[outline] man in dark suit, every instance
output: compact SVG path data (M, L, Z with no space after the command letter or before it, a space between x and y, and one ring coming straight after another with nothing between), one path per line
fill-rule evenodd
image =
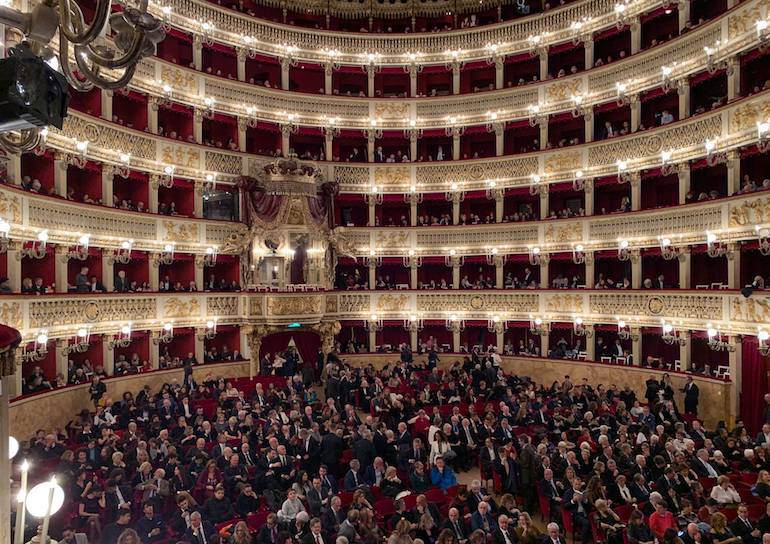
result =
M511 525L510 520L507 515L503 514L498 517L498 526L492 533L492 544L514 544L518 542L517 536Z
M631 494L637 502L646 502L649 500L650 490L643 475L636 473L633 478L633 482L628 487Z
M672 466L669 466L664 469L663 475L655 482L655 489L664 497L666 497L670 488L676 488L677 484L677 474Z
M278 525L277 515L275 513L271 513L266 517L266 522L259 530L257 538L257 544L277 544L280 531Z
M332 496L338 494L338 484L336 479L333 475L329 473L328 467L322 463L319 468L319 475L324 493L328 496Z
M353 491L365 483L361 474L360 473L360 462L356 459L350 460L350 470L345 474L343 488L344 486L345 491Z
M128 292L130 283L126 276L125 270L119 270L114 280L114 292Z
M562 483L558 482L553 479L553 471L550 469L545 469L542 480L539 481L540 494L550 501L551 519L560 519L556 514L561 506L562 498L564 492Z
M216 530L210 522L206 521L202 521L200 512L195 511L190 516L190 525L185 534L185 539L192 544L209 544L216 536Z
M323 511L321 518L322 526L327 532L334 534L338 532L341 523L346 519L347 515L346 511L342 508L341 499L337 496L335 496L330 499L330 507Z
M575 478L573 482L573 487L567 490L562 498L562 505L565 510L569 512L572 517L574 527L580 532L582 542L586 543L591 541L591 528L588 516L588 512L589 508L588 501L580 489L582 483L579 478Z
M328 505L329 501L328 494L324 493L320 477L314 477L312 481L312 488L306 493L306 497L310 514L316 517L320 516L324 508Z
M412 442L411 446L404 449L400 452L398 463L400 469L407 471L418 461L424 464L427 462L427 450L423 447L421 438L415 438Z
M296 454L301 457L301 464L303 469L307 470L308 474L313 474L317 472L319 463L319 458L318 453L320 449L320 445L307 429L301 429L299 435L299 440L296 446Z
M697 415L697 411L699 400L699 391L698 387L694 382L692 376L688 375L686 384L682 390L684 394L684 410L686 414Z
M340 427L333 432L328 433L322 437L320 454L321 462L329 467L333 468L339 466L339 461L345 448L345 444L343 438L343 429Z
M762 535L761 531L754 526L748 516L748 508L744 503L738 506L738 514L729 527L734 535L742 539L745 544L757 544L761 541Z
M442 524L441 528L451 530L459 542L466 540L468 535L468 531L458 509L453 507L448 510L448 519Z
M310 532L305 535L304 536L301 541L302 544L332 544L332 543L328 535L322 528L321 520L316 517L309 522L310 528Z
M106 542L117 542L118 537L123 531L131 526L131 509L127 507L125 508L121 508L117 513L116 521L108 524L104 526L101 537L101 541Z

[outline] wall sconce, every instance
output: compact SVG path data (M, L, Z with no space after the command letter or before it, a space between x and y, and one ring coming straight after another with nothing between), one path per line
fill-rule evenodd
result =
M463 266L466 257L457 255L457 251L454 249L450 249L449 254L445 256L445 265L448 267L459 267ZM457 288L460 286L455 286L453 287Z
M718 241L717 234L707 231L706 230L707 252L708 256L714 258L722 257L727 255L727 249L725 245Z
M761 53L765 54L770 46L770 32L767 30L770 25L767 19L761 19L757 20L755 24L757 33L757 37L759 41L759 48Z
M713 166L721 164L726 164L728 161L728 156L726 151L721 152L717 151L717 144L716 140L710 139L705 141L705 147L707 154L706 160L708 165Z
M163 170L163 175L159 176L158 183L159 187L170 188L174 186L174 181L175 165L166 165Z
M488 265L493 266L497 266L499 263L501 266L504 261L504 256L499 256L499 249L495 247L488 250L486 256L486 261Z
M587 115L587 110L584 104L584 95L573 95L571 98L573 104L572 111L572 115L574 119L581 116Z
M542 336L548 334L550 331L550 323L545 323L541 317L535 317L530 314L530 322L529 326L530 332L534 335L538 335Z
M404 202L411 204L419 204L423 202L424 197L423 193L419 192L416 185L411 185L408 193L404 193Z
M87 154L89 142L87 140L81 141L75 140L75 149L78 154L66 154L66 163L80 169L84 169L88 161L87 160Z
M453 71L463 69L464 63L460 58L463 51L459 50L453 50L451 51L447 51L446 53L449 58L445 65L446 69Z
M423 129L417 127L417 120L413 119L409 119L408 122L409 128L403 131L405 137L411 141L416 140L422 138L423 134Z
M629 247L629 242L626 240L622 240L618 239L618 260L624 262L630 260L631 254Z
M662 330L662 339L666 344L671 345L677 344L681 346L686 345L686 339L679 336L672 323L668 323L664 320L661 320Z
M491 200L495 200L499 197L504 196L504 189L498 189L496 180L487 180L486 183L487 186L485 191L485 195L487 199Z
M258 125L258 120L257 116L258 108L255 106L246 106L245 108L246 116L243 120L247 127L252 128L256 128Z
M581 191L585 189L585 185L584 174L582 170L577 170L574 175L572 182L573 190L577 192L577 191Z
M618 319L618 335L619 339L624 340L630 340L634 341L638 340L639 335L631 332L630 326L622 319Z
M457 182L449 182L449 190L445 194L445 200L454 203L459 203L463 201L465 197L464 193Z
M383 134L383 130L377 126L377 119L369 119L369 128L364 131L369 142L373 142L377 139L382 138Z
M755 231L757 235L758 241L758 250L760 251L761 255L766 256L770 255L770 229L764 228L759 227L761 226L755 226Z
M131 259L131 253L133 242L133 240L126 240L121 243L121 247L115 250L114 254L109 258L111 264L119 263L120 264L128 264Z
M120 330L118 334L114 336L112 340L108 341L107 345L108 349L114 350L116 348L125 348L130 345L132 340L131 336L132 330L132 324L130 321L127 325L123 325Z
M368 205L381 205L383 201L383 195L380 191L378 185L372 185L369 192L364 195L365 201Z
M627 93L628 87L626 83L616 82L616 101L618 106L622 107L630 104L631 100Z
M339 136L341 131L339 126L337 126L338 120L336 117L331 117L326 119L326 123L322 130L325 138L333 138Z
M545 122L547 122L548 115L542 112L542 109L540 105L530 105L528 109L528 121L530 126L533 127L540 125Z
M616 164L617 164L617 180L619 184L622 184L630 182L632 178L632 174L628 169L628 162L624 160L618 160Z
M173 340L174 336L174 328L172 322L168 322L163 325L161 330L153 338L153 343L157 345L162 343L163 344L168 344Z
M548 53L548 45L543 42L545 42L546 34L540 35L530 35L527 40L529 47L529 53L531 57L537 57L545 55Z
M708 347L713 351L719 352L723 351L730 352L735 352L735 346L724 340L722 334L708 322L707 327Z
M528 256L530 265L534 266L538 266L542 263L541 249L536 246L528 246Z
M459 332L465 329L465 321L456 314L451 314L445 321L445 326L447 330L454 332Z
M200 29L201 31L200 36L197 36L204 45L209 46L213 45L213 41L211 35L215 28L211 22L200 22Z
M417 332L423 330L424 326L424 322L422 318L414 314L411 314L408 319L404 319L403 326L405 331L413 332Z
M376 332L382 330L383 326L383 320L376 314L371 314L368 320L365 321L365 328L370 332Z
M22 258L26 257L39 260L46 256L46 248L49 237L47 229L38 233L36 241L32 241L32 246L28 248L21 248L20 255Z
M678 174L680 170L680 164L672 161L673 152L665 150L661 152L661 173L664 177L669 175Z
M493 315L487 318L487 330L492 333L499 334L504 333L506 326L506 322L497 315Z
M445 132L446 136L450 136L454 138L459 137L463 135L465 131L465 127L459 125L457 117L449 117L447 120L448 127L445 127Z
M210 340L214 339L217 333L217 329L218 319L214 318L213 320L208 320L206 323L206 328L202 333L198 335L198 340Z
M572 259L573 263L577 265L585 263L586 259L585 247L581 244L574 245L573 243L572 250Z
M256 39L251 36L243 35L242 39L244 46L241 50L247 57L252 59L256 58L257 53L256 44Z
M615 4L614 9L616 20L616 28L621 31L628 23L627 7L627 3L625 0Z
M765 121L763 122L757 122L757 133L758 137L757 148L760 153L766 153L770 148L770 121Z
M91 326L79 328L72 342L62 348L62 354L66 356L73 353L84 353L90 348L90 344Z
M32 349L28 349L28 345L22 349L22 353L21 357L23 362L37 362L42 360L46 357L48 352L47 347L48 337L47 330L40 330L35 339Z
M757 333L758 341L758 348L761 354L766 357L770 354L770 333L767 331L762 329L758 329L758 335Z
M205 267L214 267L217 262L218 250L218 246L211 246L206 249L206 251L203 262Z
M407 256L402 257L403 265L406 268L417 268L421 267L422 263L422 257L417 255L414 249L410 249Z
M212 97L204 97L203 104L204 102L204 107L201 113L202 113L203 117L210 119L214 117L214 110L213 110L216 100Z
M547 186L541 185L542 177L538 174L533 174L530 176L531 182L529 188L529 192L532 196L542 194L548 190Z
M734 66L727 61L726 59L718 60L720 53L721 43L718 39L713 46L705 46L704 51L707 57L707 72L712 75L718 71L726 70L728 77L733 75L734 71Z
M368 255L364 257L364 262L367 267L377 267L381 266L382 262L382 257L376 255L376 249L371 249Z
M584 323L583 319L577 316L573 316L573 332L576 336L589 338L593 336L593 331L588 329Z
M6 253L9 247L10 241L9 234L11 229L11 225L6 221L0 218L0 254Z
M415 75L423 70L423 66L419 60L422 55L418 52L409 52L405 54L407 61L406 65L402 65L404 72L410 74L414 73Z
M153 109L156 109L162 107L170 107L173 103L173 90L172 86L167 83L163 83L162 81L158 81L158 85L162 94L154 98Z
M157 264L168 265L173 263L174 258L175 244L171 243L165 245L162 252L156 257Z
M586 29L592 19L584 16L581 20L573 21L570 26L570 29L572 33L572 42L575 47L582 43L589 41L592 35L591 31Z
M78 238L78 242L74 250L69 251L67 255L67 260L74 260L85 261L88 257L88 253L90 241L90 234L83 234Z
M677 258L680 254L680 250L673 245L671 239L667 237L662 236L658 236L658 239L662 258L669 261Z

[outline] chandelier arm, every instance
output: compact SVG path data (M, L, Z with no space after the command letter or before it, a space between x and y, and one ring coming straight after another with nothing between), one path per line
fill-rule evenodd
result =
M144 41L145 37L141 32L134 30L133 40L130 48L127 53L117 59L106 57L97 52L97 51L91 43L84 46L75 46L76 55L83 49L87 48L86 54L91 61L101 67L107 69L123 69L138 61ZM80 60L77 65L81 66Z
M94 88L94 83L90 80L82 81L73 74L71 69L69 57L69 43L65 37L60 33L59 40L59 61L60 69L70 85L78 92L88 92Z
M31 151L39 145L40 139L40 130L36 128L23 130L16 133L10 133L0 134L0 149L10 154L23 153Z
M76 54L76 58L79 70L93 85L106 90L117 90L125 87L132 78L136 69L136 65L128 66L120 78L114 81L107 80L99 75L101 70L99 64L94 71L87 65L85 61Z
M61 21L59 25L59 32L65 35L66 38L75 45L79 45L91 42L99 36L106 25L111 9L112 0L97 0L94 19L89 27L84 31L81 30L86 26L82 11L74 0L60 0L60 13ZM74 28L72 17L73 13L75 15Z

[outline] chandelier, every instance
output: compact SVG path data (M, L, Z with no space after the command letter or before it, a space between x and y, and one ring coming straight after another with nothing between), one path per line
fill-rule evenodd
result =
M573 332L576 336L583 337L591 338L593 335L593 331L588 329L584 321L581 317L575 317L573 321Z
M720 351L735 352L735 346L724 340L720 332L709 323L707 325L708 347L713 351L722 352Z
M157 335L153 337L153 343L158 344L168 344L173 340L174 336L173 323L169 322L164 324L161 330Z
M113 350L117 348L126 348L131 344L132 338L131 339L132 324L130 321L127 325L123 325L120 330L117 336L115 336L112 340L108 341L107 345L108 349Z
M6 253L8 250L10 242L9 235L11 228L10 223L4 220L0 219L0 254Z
M371 314L368 320L365 321L365 328L370 332L376 332L382 330L383 326L383 320L376 314Z
M460 332L465 329L465 320L461 318L456 314L451 314L445 321L445 328L450 331L455 332Z
M35 362L43 360L46 356L48 352L47 348L48 336L46 330L41 330L36 338L32 349L24 348L21 356L23 362Z
M671 345L677 345L682 346L686 345L686 340L677 334L677 332L674 327L673 324L665 322L665 320L662 320L662 339L666 344Z
M133 240L124 240L121 244L120 248L115 250L114 254L110 258L111 264L128 264L131 260L131 253L133 242Z
M22 248L20 255L23 259L25 257L35 259L43 259L46 255L46 249L48 238L49 238L47 229L38 233L36 241L32 242L32 246L28 248Z
M548 334L550 330L549 324L545 323L541 317L534 317L530 314L530 323L529 327L530 331L533 335L538 335L543 336Z
M408 319L404 319L403 326L405 331L412 332L417 332L423 330L424 326L424 320L413 313Z
M770 255L770 230L766 228L761 228L759 225L755 226L755 231L757 235L758 241L758 250L760 251L761 255L766 256Z
M62 348L62 354L66 356L73 353L84 353L89 349L90 341L91 327L82 327L78 329L73 342L67 345Z
M206 323L206 327L204 331L196 337L200 340L210 340L214 339L217 333L217 327L218 319L216 318L213 320L208 320Z
M766 356L770 355L770 334L766 330L760 329L757 336L759 341L758 348L761 354L766 357Z
M632 333L629 325L623 319L618 319L617 325L618 329L617 333L620 340L630 340L634 341L638 340L638 334Z
M68 260L73 260L85 261L88 257L88 253L90 241L90 234L84 234L79 237L78 242L74 250L69 251L67 255Z

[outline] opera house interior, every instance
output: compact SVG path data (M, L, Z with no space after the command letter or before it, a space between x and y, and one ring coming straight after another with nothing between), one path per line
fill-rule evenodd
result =
M770 0L1 0L0 13L0 544L770 544Z

